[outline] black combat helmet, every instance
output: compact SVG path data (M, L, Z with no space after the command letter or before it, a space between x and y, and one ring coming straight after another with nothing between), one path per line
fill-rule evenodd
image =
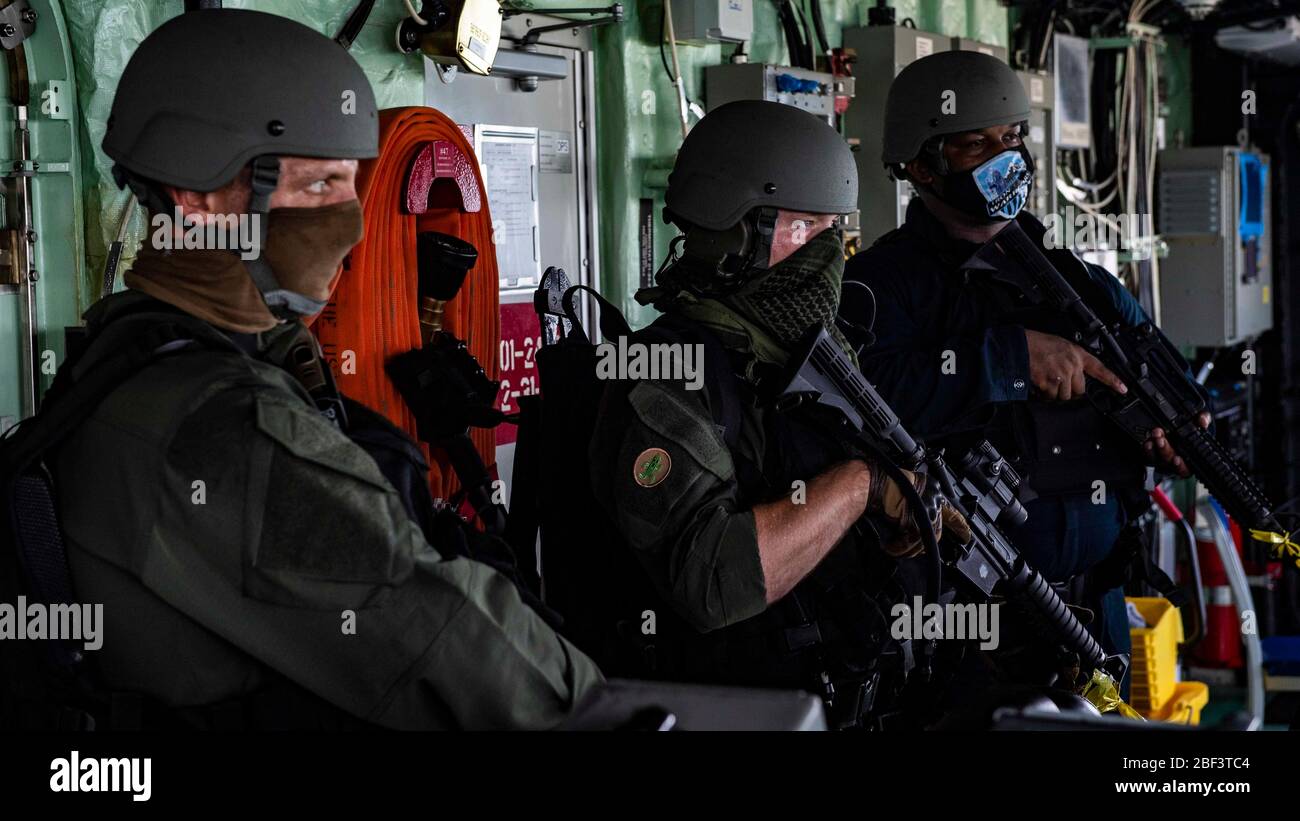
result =
M858 175L850 148L836 130L816 116L786 104L764 101L737 101L721 106L704 117L686 136L669 178L665 201L668 217L681 226L683 222L718 232L733 226L754 208L767 207L821 214L846 214L857 209Z
M330 39L291 19L267 13L234 9L210 9L184 13L164 23L141 42L127 64L118 83L103 143L121 185L133 176L196 191L210 191L229 183L253 158L264 155L328 158L368 158L377 156L378 116L373 93L365 74L345 50Z
M260 249L265 247L270 197L278 182L280 156L297 156L330 159L374 158L378 152L378 111L368 78L345 49L327 37L286 17L248 10L210 9L187 12L164 23L139 44L119 80L103 143L118 186L129 186L144 205L161 212L173 206L157 184L166 184L193 191L212 191L232 181L246 165L252 164L250 215L259 215ZM268 308L279 318L310 315L324 307L324 303L280 286L263 253L245 263Z
M910 64L901 71L890 86L885 107L882 161L888 167L904 164L918 157L927 141L936 137L1025 121L1029 118L1030 106L1020 79L1006 63L993 56L973 51L950 51L931 54Z

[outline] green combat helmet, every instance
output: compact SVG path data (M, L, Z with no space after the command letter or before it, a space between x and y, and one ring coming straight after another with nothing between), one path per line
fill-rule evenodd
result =
M973 51L950 51L933 54L906 66L891 84L885 105L882 160L887 168L895 169L919 156L928 141L943 136L1028 120L1030 112L1029 102L1019 78L1007 64L993 56ZM941 165L936 171L946 174L947 169ZM938 159L942 164L942 152L938 152Z
M360 159L378 156L378 112L369 80L350 55L334 41L293 20L267 13L234 9L208 9L184 13L164 23L141 42L127 64L118 85L103 142L104 153L114 161L113 174L119 186L129 187L146 206L165 213L172 207L159 184L197 191L212 191L232 181L247 164L252 163L250 215L257 214L264 248L270 195L278 183L280 155L333 159ZM246 263L269 308L279 317L316 314L325 304L281 287L262 254ZM240 59L230 60L231 48L237 44Z

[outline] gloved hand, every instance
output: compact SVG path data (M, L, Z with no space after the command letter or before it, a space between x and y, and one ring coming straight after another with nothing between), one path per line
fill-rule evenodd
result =
M485 372L463 342L446 332L438 332L433 340L421 348L395 355L388 360L384 368L416 420L418 438L429 443L439 443L448 438L465 432L470 426L490 427L501 421L502 414L493 407L500 384L488 379Z
M884 538L882 547L891 555L900 558L913 557L924 553L924 545L903 488L889 476L881 465L873 460L868 462L872 476L866 511L881 517L894 526L895 535ZM962 544L968 543L972 535L968 522L944 499L935 509L929 511L927 517L937 542L946 528ZM901 472L916 490L918 495L924 500L927 476L903 470Z

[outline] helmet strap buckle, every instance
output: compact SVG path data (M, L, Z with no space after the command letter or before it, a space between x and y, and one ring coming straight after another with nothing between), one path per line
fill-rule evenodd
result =
M255 158L251 164L251 181L252 196L248 212L265 214L269 209L270 196L277 186L280 172L280 164L279 157L272 155L263 155Z
M752 231L748 257L745 262L744 268L766 270L770 265L772 244L779 212L777 208L769 206L765 206L754 210L747 219L752 220Z
M922 158L935 174L939 176L946 176L951 172L944 153L945 139L942 135L927 141L922 147Z
M261 155L251 162L251 196L248 214L255 219L259 236L258 255L246 262L246 268L269 310L279 320L289 320L319 312L326 304L286 289L282 286L265 257L265 249L268 233L268 216L271 195L278 185L280 166L279 157L272 155Z

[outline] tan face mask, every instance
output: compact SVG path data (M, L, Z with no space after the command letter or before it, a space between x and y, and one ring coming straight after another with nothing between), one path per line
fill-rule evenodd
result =
M126 286L139 290L226 330L251 334L271 329L278 323L266 306L236 250L189 250L159 251L146 242L124 279ZM363 238L363 223L360 202L355 199L320 207L272 209L267 216L267 240L262 252L281 287L315 300L327 300L331 294L333 281L345 255Z

